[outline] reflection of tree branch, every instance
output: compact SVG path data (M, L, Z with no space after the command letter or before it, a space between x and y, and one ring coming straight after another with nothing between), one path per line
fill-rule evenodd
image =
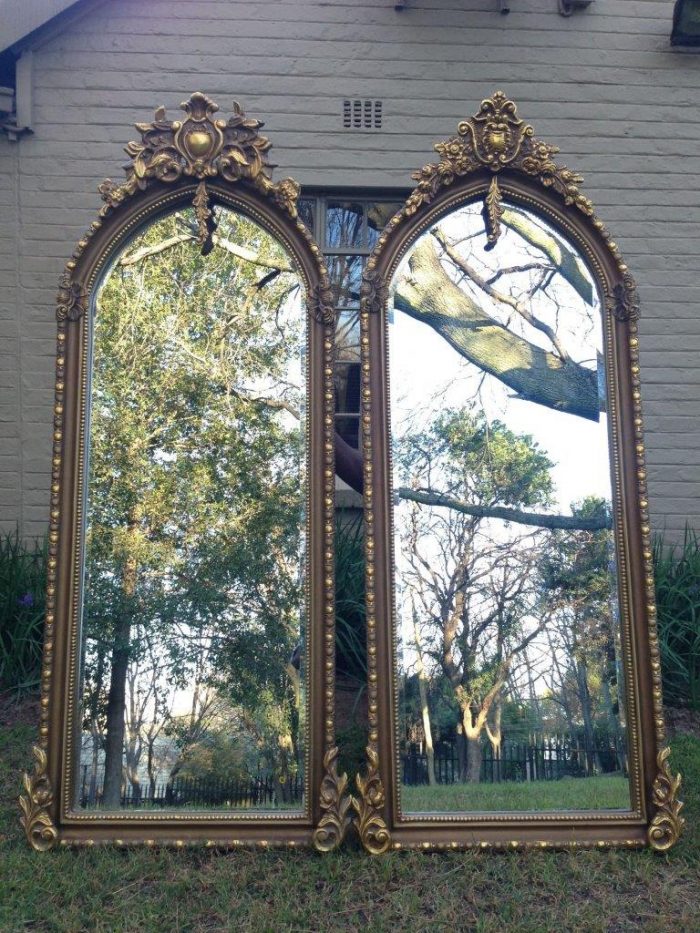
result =
M595 531L612 528L611 519L603 514L593 517L554 515L546 513L531 513L508 507L475 505L464 502L439 492L415 490L407 487L399 487L397 493L400 498L428 505L449 508L467 515L482 518L497 518L521 524L552 529Z
M542 251L557 268L561 275L575 290L587 304L592 305L594 300L593 289L589 279L585 273L585 266L580 258L570 250L556 237L518 211L506 207L501 218L502 223L517 233L531 245Z
M460 355L513 389L524 399L557 410L597 421L601 406L596 372L570 360L565 360L517 336L487 314L449 278L442 266L432 241L426 239L415 248L409 261L410 272L399 283L395 298L396 307L410 316L429 325L447 341Z
M437 241L455 265L478 287L494 300L511 307L529 324L546 335L562 360L569 362L571 358L554 331L551 327L532 314L526 303L496 290L490 282L485 279L462 258L454 248L450 245L439 231L435 230L433 234Z
M274 260L266 259L246 248L235 243L215 233L213 239L214 244L221 247L228 252L238 258L256 265L271 269L277 272L290 272L294 271L291 265L282 259ZM154 245L141 248L133 253L124 255L118 262L121 267L136 265L144 259L161 253L181 243L189 241L195 241L196 237L193 233L187 232L170 237ZM266 284L265 279L262 284ZM262 287L259 282L258 287Z

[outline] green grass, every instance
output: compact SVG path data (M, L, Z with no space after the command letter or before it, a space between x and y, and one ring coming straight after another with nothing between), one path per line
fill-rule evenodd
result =
M700 740L683 736L674 739L672 766L684 772L687 828L683 841L665 857L647 851L473 852L443 854L395 853L374 860L353 848L323 858L311 852L230 852L154 850L61 850L41 855L29 851L19 825L16 801L22 769L29 765L34 726L18 725L0 731L0 932L11 933L28 930L62 933L133 931L140 933L242 931L390 931L468 930L483 933L510 931L573 931L683 933L700 929Z
M630 809L629 781L618 775L578 778L566 778L556 781L514 782L470 785L466 784L439 785L434 787L401 785L402 809L406 812L504 810L511 811L573 809Z

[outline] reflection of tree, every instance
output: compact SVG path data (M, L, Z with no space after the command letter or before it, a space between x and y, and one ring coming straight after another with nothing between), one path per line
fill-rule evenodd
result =
M104 804L111 808L119 805L124 753L129 776L135 779L147 736L143 723L160 707L160 724L167 713L167 692L187 690L204 696L216 691L242 706L284 705L291 691L284 667L299 639L300 611L299 547L301 434L297 425L302 389L292 371L301 349L289 302L298 284L280 247L254 223L222 211L215 241L221 248L202 258L187 234L190 215L171 216L151 226L117 265L101 291L95 323L84 620L86 643L86 714L104 749ZM292 729L292 703L287 703L287 721L276 724L286 737ZM293 768L288 756L277 755L276 767ZM154 673L166 664L167 678Z
M500 697L515 659L541 633L545 615L539 606L535 570L542 545L540 533L517 537L500 535L484 525L484 519L451 510L426 509L413 502L402 524L402 550L407 566L403 574L413 607L420 612L425 640L419 660L430 656L448 682L459 711L460 755L460 779L477 783L481 767L481 738L488 724L494 742L498 744ZM489 506L546 504L551 492L550 463L529 436L515 434L498 422L487 423L484 417L465 410L452 410L437 416L427 431L400 439L400 468L413 487L437 482L452 495ZM413 616L414 637L419 629Z
M511 269L511 275L528 273L533 281L531 288L515 298L506 291L497 288L467 260L459 242L453 243L439 230L421 240L410 255L407 273L398 281L395 302L397 308L432 327L459 353L482 370L494 376L526 400L593 420L599 420L600 404L596 371L575 362L566 351L555 327L533 312L534 297L554 274L563 275L563 265L552 265L550 254L543 252L545 243L557 244L560 252L565 249L558 239L528 217L516 214L532 230L528 242L532 243L536 231L543 242L533 254L534 262ZM527 336L521 336L509 322L500 320L490 308L489 299L514 311L533 329L545 335L551 348L543 347ZM444 259L461 274L461 280L454 281ZM531 275L533 269L541 273L539 278ZM464 288L465 279L475 288Z

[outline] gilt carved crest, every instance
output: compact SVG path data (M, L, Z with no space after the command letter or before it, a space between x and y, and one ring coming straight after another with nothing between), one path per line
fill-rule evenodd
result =
M458 135L434 145L441 161L425 166L411 176L419 183L407 202L404 212L410 216L423 204L431 202L440 189L453 183L455 179L485 168L494 173L510 168L537 178L543 186L552 188L561 195L566 205L573 205L590 217L594 209L589 199L580 193L578 186L583 180L582 176L554 162L552 156L558 152L558 148L535 138L533 128L517 117L517 106L501 91L496 91L492 97L484 99L476 114L458 125ZM492 202L488 209L493 217L499 211L492 188Z
M236 101L229 119L217 118L218 105L201 92L196 92L180 106L187 116L181 120L168 121L164 107L157 108L153 122L135 124L142 140L129 142L125 150L131 159L125 166L127 180L121 186L107 179L98 188L109 209L146 187L153 180L171 184L184 176L203 181L217 177L229 182L248 181L264 194L271 196L276 203L290 214L296 217L296 202L299 192L299 185L289 178L274 184L271 179L274 166L267 158L272 143L259 132L264 123L246 115ZM205 197L200 189L200 201Z

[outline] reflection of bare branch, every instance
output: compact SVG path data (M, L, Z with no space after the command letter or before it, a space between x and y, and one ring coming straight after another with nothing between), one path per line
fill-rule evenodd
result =
M528 307L526 302L517 300L511 296L498 291L459 255L439 231L434 230L433 234L435 238L455 265L476 285L486 294L494 300L511 307L529 324L546 335L562 360L569 361L571 358L552 328L533 314Z
M585 265L579 256L572 252L562 241L526 215L511 208L506 208L501 219L504 224L517 233L531 245L542 251L557 268L562 277L570 284L587 304L592 305L594 301L594 294L590 280L585 271Z
M415 247L409 260L409 273L402 278L397 287L395 302L397 308L417 320L429 325L463 357L516 391L520 397L556 410L574 414L598 422L601 408L596 372L541 348L514 334L488 314L467 294L451 281L441 263L432 240L426 238Z
M449 508L464 514L482 518L497 518L525 525L553 529L597 531L612 528L611 518L604 514L594 517L569 516L524 512L520 510L506 507L470 504L441 493L433 491L414 490L407 487L399 487L397 491L400 498L428 505Z
M273 260L267 259L244 247L234 243L218 234L214 234L213 243L238 258L256 265L274 270L278 273L294 271L293 267L286 261L280 258ZM194 233L187 232L173 236L151 246L144 247L130 254L125 254L119 261L120 266L125 267L136 265L144 259L161 253L181 243L190 241L196 242L197 238Z

